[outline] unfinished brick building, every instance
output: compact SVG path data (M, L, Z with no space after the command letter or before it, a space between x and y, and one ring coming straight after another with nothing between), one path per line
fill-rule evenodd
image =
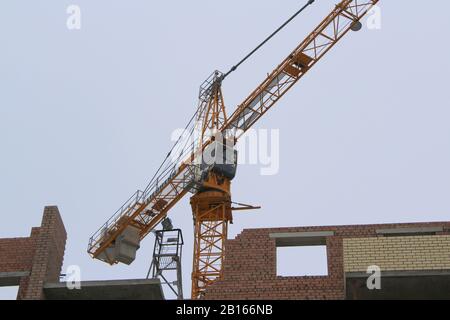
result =
M436 223L397 224L283 228L245 230L233 240L228 240L223 278L207 289L205 299L421 299L450 299L450 222ZM277 276L276 263L277 247L298 246L316 246L326 245L328 268L328 276L294 277L285 277ZM381 270L381 289L369 290L367 286L368 266L377 265ZM302 257L293 257L293 264L302 264Z
M44 210L41 226L33 228L29 237L0 239L0 287L7 286L19 286L17 300L41 300L45 299L54 300L93 300L98 299L109 300L125 300L129 299L144 300L160 300L165 298L159 279L144 279L97 281L81 281L80 290L73 290L68 288L65 282L60 282L60 276L63 263L65 247L67 236L65 228L57 206L47 206Z
M368 225L317 227L300 227L244 230L240 235L226 243L226 255L223 278L207 289L205 299L416 299L420 298L450 299L450 222L431 223ZM95 281L82 282L82 290L67 290L65 283L59 282L67 235L58 208L54 207L45 207L41 227L33 228L29 237L0 239L0 286L19 286L17 299L165 299L158 279ZM306 276L289 277L277 276L277 247L320 246L326 246L328 272L326 276ZM368 290L367 285L367 267L377 265L381 270L381 290ZM296 256L292 258L292 264L302 264L302 257Z
M0 254L2 258L0 260L0 286L15 286L19 285L18 299L45 299L44 284L48 282L59 282L60 272L62 267L67 236L66 231L57 207L53 206L45 207L41 225L42 226L33 228L29 237L0 239Z

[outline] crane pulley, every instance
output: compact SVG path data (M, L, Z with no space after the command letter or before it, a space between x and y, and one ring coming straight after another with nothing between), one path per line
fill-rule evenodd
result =
M231 115L227 115L221 85L224 79L286 25L281 27L226 74L215 71L201 87L197 111L186 128L191 137L197 131L200 135L192 142L179 140L169 154L145 190L134 193L100 229L89 239L88 252L91 256L110 264L123 263L129 264L133 261L140 242L166 217L171 208L189 193L193 194L190 201L193 213L195 238L192 280L192 298L196 299L201 297L208 286L222 276L222 268L229 223L233 220L231 193L231 182L236 174L237 156L234 146L238 139L260 119L351 30L361 30L361 20L379 0L342 0L331 12L256 88L236 109ZM294 18L315 1L309 0L305 6L288 21ZM204 153L213 154L212 161L204 161ZM225 151L223 156L218 150Z

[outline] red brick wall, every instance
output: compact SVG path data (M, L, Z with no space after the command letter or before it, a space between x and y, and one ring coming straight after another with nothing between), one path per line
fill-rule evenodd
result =
M34 241L30 238L13 238L9 239L0 239L0 253L1 257L0 262L0 272L12 272L29 271L32 261L34 254L35 247L34 246Z
M66 240L67 236L62 220L57 207L53 206L51 207L45 207L43 216L41 226L37 228L32 228L30 237L26 238L0 239L0 272L19 272L24 271L29 272L29 276L23 277L20 281L20 285L18 295L18 299L44 299L43 286L45 282L59 282L59 277L62 266Z
M449 234L450 222L442 223L394 224L315 227L280 228L266 229L246 229L234 239L227 240L225 257L223 278L217 281L207 289L204 299L337 299L345 299L345 285L343 259L343 237L371 237L376 236L376 229L431 227L444 227L447 231L443 234ZM272 233L307 232L312 231L334 231L334 235L326 238L328 264L328 276L306 277L281 277L276 275L276 248L275 239L268 237ZM293 261L293 263L301 263L301 261Z

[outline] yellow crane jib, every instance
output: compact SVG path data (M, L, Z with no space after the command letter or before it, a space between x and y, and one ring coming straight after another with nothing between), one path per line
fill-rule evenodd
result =
M197 111L186 128L191 136L196 132L199 136L192 142L177 142L145 190L134 193L117 211L90 239L87 252L93 257L111 264L121 263L130 264L135 258L141 240L165 218L172 207L188 193L192 194L190 202L193 214L195 239L194 244L192 282L192 298L196 299L202 296L206 288L222 276L222 270L228 227L233 218L232 211L257 208L245 205L240 208L232 207L231 192L231 182L236 174L237 156L234 147L239 138L261 118L351 30L357 31L362 28L361 20L379 0L342 0L319 24L250 94L235 110L231 115L227 115L222 90L222 81L289 22L314 1L310 1L260 45L236 65L226 75L216 70L200 87ZM213 159L208 162L202 161L206 153ZM216 140L218 132L221 138ZM225 157L218 151L224 151Z

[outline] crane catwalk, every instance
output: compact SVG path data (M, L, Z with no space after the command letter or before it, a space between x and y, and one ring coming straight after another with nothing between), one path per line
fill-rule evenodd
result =
M88 253L93 257L111 264L122 262L129 264L134 260L133 254L119 252L121 244L134 244L137 251L139 241L146 237L168 214L173 206L189 193L193 194L190 201L194 220L194 250L192 280L192 299L201 298L203 293L209 285L222 276L222 267L225 256L225 240L227 239L228 227L233 218L231 183L236 172L237 154L233 149L238 139L260 119L351 30L360 30L360 21L379 0L342 0L329 14L256 88L233 112L227 115L221 85L225 75L217 71L205 82L200 91L196 120L201 122L200 138L190 147L184 148L178 157L180 161L164 168L144 191L137 191L119 209L89 240ZM201 158L202 154L210 149L231 151L226 153L226 158L215 159L212 163L205 163Z

